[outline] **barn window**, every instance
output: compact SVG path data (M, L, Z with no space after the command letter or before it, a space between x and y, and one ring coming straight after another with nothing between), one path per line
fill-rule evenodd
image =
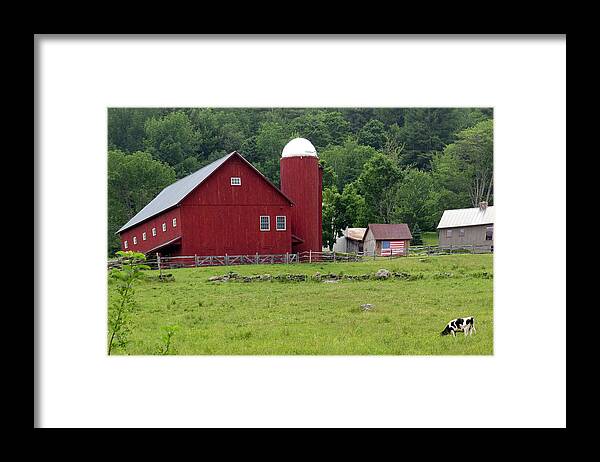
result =
M124 242L124 248L127 249L128 247L128 242L126 239Z
M286 229L286 216L276 216L276 230L281 231L287 230Z
M146 232L143 232L142 237L145 242L146 239Z
M486 240L492 240L493 238L493 226L490 226L486 227Z
M241 184L241 178L239 177L231 177L230 182L231 185L234 186L240 186Z
M175 227L177 226L177 223L176 218L173 218L172 221L172 226Z
M162 231L165 232L166 232L167 227L166 223L163 223L162 226Z
M260 216L260 231L269 231L270 229L270 217L268 216Z
M152 236L156 236L156 229L154 226L152 229Z
M464 228L461 228L459 231L459 235L460 237L464 237L465 236L465 232Z
M133 244L136 245L137 243L137 239L134 235L133 240Z
M452 236L452 229L447 229L446 232L446 238L451 238Z

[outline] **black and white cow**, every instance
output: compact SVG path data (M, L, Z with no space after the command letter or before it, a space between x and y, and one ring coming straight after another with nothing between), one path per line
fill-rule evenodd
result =
M468 317L454 319L449 322L441 333L442 336L451 334L456 337L456 332L464 332L465 336L474 334L472 333L476 331L474 324L474 319L473 315Z

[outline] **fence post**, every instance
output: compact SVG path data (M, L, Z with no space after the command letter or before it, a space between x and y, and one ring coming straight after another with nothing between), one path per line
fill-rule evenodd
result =
M228 255L226 252L225 257L225 266L228 266Z
M334 250L333 255L333 262L337 261L336 260L336 254Z
M309 263L313 262L312 261L312 250L309 250Z
M198 265L198 258L196 253L194 256L194 266L197 267Z
M286 252L285 257L285 263L289 263L289 254L290 253Z
M157 263L159 272L159 276L162 275L161 264L160 254L157 251Z
M256 264L259 264L259 254L260 253L256 252Z

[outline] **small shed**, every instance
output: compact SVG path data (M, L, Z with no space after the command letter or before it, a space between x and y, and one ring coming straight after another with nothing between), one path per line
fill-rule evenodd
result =
M348 227L342 231L342 235L336 241L333 246L333 250L336 252L355 253L363 252L363 238L365 234L366 228L350 228Z
M462 209L445 210L437 227L439 236L439 245L443 247L450 246L457 248L471 248L475 247L493 249L493 236L495 216L494 206L488 206L487 202L481 202L479 207Z
M399 255L407 256L412 235L407 224L401 223L396 224L369 224L366 229L364 237L364 253L370 255L388 256Z

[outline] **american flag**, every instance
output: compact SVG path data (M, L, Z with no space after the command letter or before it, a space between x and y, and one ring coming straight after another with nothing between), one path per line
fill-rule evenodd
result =
M403 240L392 240L390 241L382 241L381 256L399 255L404 254L405 246Z

